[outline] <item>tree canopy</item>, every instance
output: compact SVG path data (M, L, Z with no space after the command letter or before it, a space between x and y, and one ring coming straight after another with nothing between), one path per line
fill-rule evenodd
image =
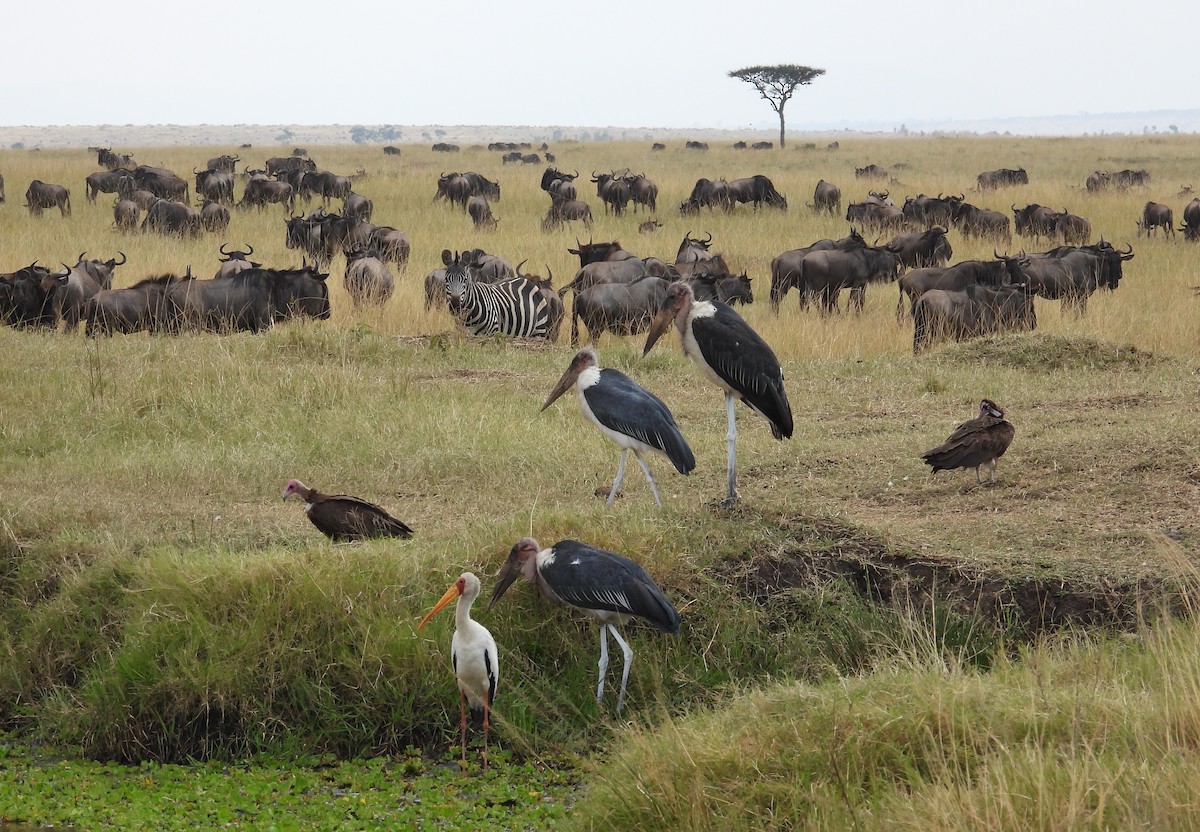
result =
M807 85L825 73L824 69L792 64L758 65L730 71L728 76L754 85L763 99L767 100L780 119L780 147L785 144L784 107L799 86Z

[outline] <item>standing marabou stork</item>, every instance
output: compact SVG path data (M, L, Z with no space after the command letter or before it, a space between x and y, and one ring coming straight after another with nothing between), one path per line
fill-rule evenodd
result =
M495 696L499 676L497 646L489 631L470 617L470 607L479 595L481 587L479 579L470 572L461 575L419 624L418 631L437 613L456 599L456 629L452 639L452 663L460 692L460 726L463 768L465 774L466 756L466 718L464 701L471 706L473 725L478 726L481 718L484 735L483 770L487 770L489 715Z
M640 618L659 631L674 634L678 632L680 620L675 608L641 566L626 557L573 540L562 540L542 551L536 540L526 536L513 545L488 605L489 610L518 576L536 585L542 594L552 601L569 605L600 621L601 648L597 700L602 701L608 662L607 632L611 632L624 653L624 664L616 711L622 710L633 652L616 628L632 617Z
M1015 434L1015 427L1006 420L1004 411L990 399L982 399L978 416L957 426L945 443L922 454L924 461L932 467L932 475L939 470L975 467L978 483L982 482L979 469L985 465L989 467L989 485L994 484L997 459L1005 453Z
M736 311L719 300L696 302L692 288L685 282L675 282L670 285L650 329L644 349L646 355L674 321L679 334L683 351L708 379L724 391L728 423L727 442L728 456L726 505L731 505L738 499L735 486L736 463L735 458L736 423L735 402L738 398L769 421L774 438L781 439L791 437L793 430L792 412L783 385L783 375L779 362L770 348Z
M577 353L541 408L545 410L574 384L582 415L596 425L601 432L621 448L618 470L607 499L607 505L612 506L624 475L627 454L631 449L646 476L657 504L661 507L662 503L655 481L642 453L654 450L666 456L680 473L687 475L695 466L694 455L682 435L670 411L664 403L619 370L599 368L597 355L591 348L585 348Z

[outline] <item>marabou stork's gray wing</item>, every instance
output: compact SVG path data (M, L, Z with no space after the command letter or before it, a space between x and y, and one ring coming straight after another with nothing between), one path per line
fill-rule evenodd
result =
M604 426L619 433L632 437L663 452L680 473L686 474L695 468L695 458L668 408L661 400L620 371L608 368L601 370L600 382L584 389L584 395L593 414Z
M335 541L355 540L383 537L410 537L413 533L412 529L379 506L357 497L346 495L324 495L314 502L308 512L309 519L318 529Z
M791 437L793 430L792 412L784 389L782 369L773 351L736 311L719 301L712 301L716 313L711 317L694 317L691 324L693 334L705 361L722 380L737 392L745 403L769 421L776 439Z
M922 454L925 462L933 467L933 471L972 467L987 463L1003 455L1015 435L1015 430L1010 422L987 415L966 421L958 426L945 443Z
M678 633L680 618L675 608L641 566L626 557L573 540L563 540L553 546L554 560L539 567L540 576L564 602L581 609L610 611L640 618L662 632Z

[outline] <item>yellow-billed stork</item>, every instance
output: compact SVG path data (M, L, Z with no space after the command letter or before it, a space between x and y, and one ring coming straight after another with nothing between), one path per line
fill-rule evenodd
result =
M484 735L483 758L483 771L487 770L488 763L487 754L490 709L494 701L499 675L497 646L489 631L470 617L471 606L480 593L481 583L473 573L462 573L420 623L418 631L438 612L457 599L456 612L456 627L451 644L452 663L460 692L460 727L464 773L466 758L466 704L470 705L473 721L477 726L481 718Z
M624 664L617 706L618 713L622 709L633 652L616 628L632 618L639 618L661 632L674 634L679 631L680 618L675 608L641 566L624 556L573 540L563 540L542 551L534 538L524 537L513 546L488 605L489 610L519 576L536 585L542 594L553 602L567 604L600 621L600 640L599 679L596 696L602 702L608 661L607 633L611 632L623 652Z
M643 354L647 354L674 321L684 353L709 380L724 391L728 425L727 438L727 506L737 501L735 443L737 434L735 402L739 399L770 422L773 436L777 439L792 437L793 427L791 408L784 389L782 368L772 350L735 310L720 301L695 301L692 288L684 281L670 284L650 329Z
M611 506L624 476L627 453L632 450L648 481L657 504L661 507L662 502L650 469L643 457L643 452L654 451L666 456L679 472L686 475L695 467L694 455L681 433L670 411L663 402L619 370L599 367L596 351L586 348L577 353L541 408L543 412L569 389L575 386L582 415L594 424L606 436L621 448L618 470L608 495L607 504Z

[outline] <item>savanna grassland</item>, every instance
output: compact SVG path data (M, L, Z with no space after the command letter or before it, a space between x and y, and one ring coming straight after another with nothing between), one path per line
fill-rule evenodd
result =
M266 782L294 778L300 799L286 803L256 775L226 777L229 801L195 800L193 828L392 828L407 824L616 829L968 829L1194 828L1197 818L1195 745L1200 734L1200 633L1191 615L1200 540L1199 245L1134 234L1147 199L1173 206L1177 225L1200 167L1198 137L1056 139L845 139L833 154L795 139L785 152L650 150L648 144L563 144L552 148L596 213L596 226L542 233L541 167L507 165L481 147L448 156L406 144L399 158L362 146L307 147L320 167L357 177L354 189L375 200L375 221L410 233L414 255L383 309L354 310L341 284L343 258L333 261L330 321L287 323L261 335L115 336L0 330L0 717L9 731L0 762L0 818L97 827L159 785L267 760ZM757 302L742 312L783 361L796 435L780 443L749 410L739 412L739 506L723 511L725 425L722 398L667 339L643 358L642 339L603 337L599 360L631 375L670 405L699 462L686 479L652 459L666 507L658 509L637 470L610 511L594 493L614 476L617 450L580 419L570 398L537 412L573 352L569 345L464 338L444 308L423 311L422 280L444 250L480 247L565 283L579 263L566 249L590 238L670 260L685 232L709 233L732 267L754 278ZM893 197L951 191L996 211L1035 202L1087 216L1094 236L1135 247L1118 291L1094 295L1082 319L1039 299L1037 332L940 347L914 358L911 323L897 321L895 287L871 285L864 314L822 317L787 297L777 317L766 303L772 257L847 230L847 222L804 209L819 177L841 186L844 204L876 186L853 177L869 161L891 169ZM627 712L595 702L596 627L515 587L493 610L474 609L500 645L494 768L468 789L457 775L457 695L449 665L450 615L417 634L415 623L462 570L477 572L487 592L513 541L528 533L547 544L572 537L635 557L674 601L684 622L678 638L627 627L635 653ZM219 244L254 245L254 259L281 268L300 262L284 245L283 210L235 212L228 236L182 240L114 231L110 196L88 205L82 183L96 156L79 150L0 151L8 201L0 207L0 270L126 252L115 286L165 272L212 274ZM280 495L288 478L381 503L418 531L413 540L332 546ZM973 471L930 475L920 459L988 396L1004 405L1017 433L991 487L976 487ZM695 179L768 174L791 209L677 215ZM605 216L586 175L625 166L658 182L660 231L639 236L640 215ZM496 232L475 232L463 212L432 199L439 172L473 169L502 184ZM71 187L73 214L31 219L19 204L31 178ZM1082 183L1091 170L1149 169L1149 188L1089 196ZM223 149L117 147L185 174ZM978 171L1025 166L1030 185L972 194ZM957 259L991 257L993 246L949 234ZM77 784L130 776L135 786L100 796ZM153 808L120 820L126 828L161 828ZM240 150L255 166L291 147Z

